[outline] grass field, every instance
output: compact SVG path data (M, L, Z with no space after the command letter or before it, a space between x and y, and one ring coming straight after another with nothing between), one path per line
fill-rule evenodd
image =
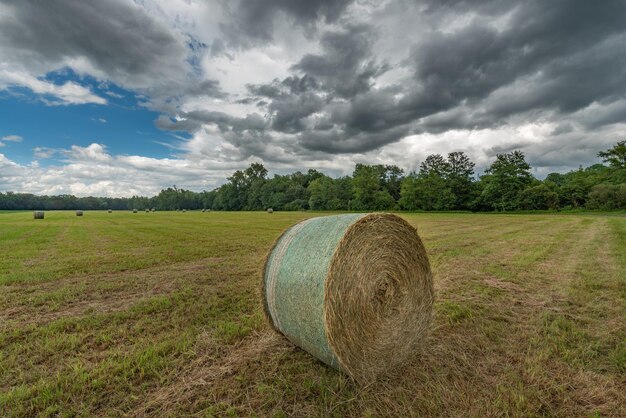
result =
M172 213L86 212L81 219L72 212L46 212L46 220L32 220L32 212L0 213L0 416L58 415L63 416L179 416L183 415L334 416L626 416L626 216L570 215L402 214L416 226L427 248L435 276L436 318L428 347L396 377L362 388L271 332L262 315L258 295L260 271L265 254L282 229L314 213Z

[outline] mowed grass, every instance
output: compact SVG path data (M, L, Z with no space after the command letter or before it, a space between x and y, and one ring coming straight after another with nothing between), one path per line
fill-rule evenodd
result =
M427 348L396 376L362 388L273 333L263 319L259 298L259 279L264 257L281 230L315 213L174 213L86 212L82 219L71 212L47 212L44 220L32 220L32 212L0 213L0 416L247 416L626 416L626 216L590 215L401 214L419 230L431 258L437 294L436 317Z

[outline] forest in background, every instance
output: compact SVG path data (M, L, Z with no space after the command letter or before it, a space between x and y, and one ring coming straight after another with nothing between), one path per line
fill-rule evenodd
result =
M475 165L464 152L453 152L445 156L434 154L429 156L421 163L418 171L407 173L395 165L375 165L357 164L351 176L332 178L312 168L305 173L300 172L268 178L268 170L260 163L252 163L247 169L235 171L225 184L211 191L195 192L174 186L163 190L155 197L134 196L129 198L77 197L70 195L44 196L12 192L0 193L0 210L126 210L152 208L157 210L202 209L237 211L252 211L270 208L277 210L336 210L359 211L399 210L414 211L466 211L573 210L579 209L602 210L626 209L626 141L620 141L614 147L598 153L604 164L596 164L563 174L551 173L543 180L535 179L522 151L499 154L482 176L475 176Z

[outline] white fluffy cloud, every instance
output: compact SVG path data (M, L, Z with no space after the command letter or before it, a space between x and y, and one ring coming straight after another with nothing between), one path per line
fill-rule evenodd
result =
M96 95L87 88L76 83L69 81L59 85L37 78L27 73L4 70L0 70L0 89L16 86L27 88L36 94L42 96L42 100L49 104L54 105L70 104L74 105L92 103L104 105L108 102L106 99Z
M17 135L6 135L2 137L0 137L0 147L6 146L5 145L5 143L8 142L20 142L24 139L21 136Z
M39 150L39 157L49 157L55 154L61 154L63 161L51 164L34 163L23 165L10 160L4 154L0 154L0 177L2 181L3 189L40 194L62 194L66 193L82 196L94 195L101 196L157 195L161 188L175 184L196 190L212 189L228 173L216 167L212 170L207 170L206 162L180 158L160 159L137 156L111 155L103 145L95 143L86 147L74 146L66 150Z

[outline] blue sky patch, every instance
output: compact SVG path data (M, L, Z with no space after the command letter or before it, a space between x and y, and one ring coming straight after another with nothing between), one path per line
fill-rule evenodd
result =
M136 94L109 82L101 82L91 77L81 77L69 69L48 73L44 80L59 86L69 81L90 89L96 95L106 99L107 104L61 104L58 98L36 94L27 88L17 87L0 93L0 136L17 135L24 139L20 142L6 142L0 151L12 160L22 164L28 163L33 160L33 149L38 147L57 149L67 149L73 145L86 146L92 143L104 144L111 154L139 155L158 158L171 156L172 150L161 143L174 143L178 140L170 133L155 128L154 121L159 114L146 108ZM40 165L48 165L56 162L57 157L40 160ZM189 137L188 133L182 136Z

